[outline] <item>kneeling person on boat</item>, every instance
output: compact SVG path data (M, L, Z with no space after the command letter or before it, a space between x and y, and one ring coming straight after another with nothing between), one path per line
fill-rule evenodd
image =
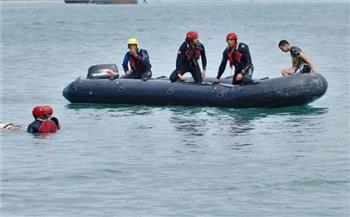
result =
M201 83L206 74L206 68L207 62L204 45L199 42L199 36L197 32L190 31L186 34L186 38L180 47L178 53L176 61L176 69L172 73L170 77L171 82L174 82L178 80L183 81L185 80L184 74L187 72L190 72L193 78L195 83ZM198 60L201 56L202 68L201 72L198 62Z
M128 41L128 45L129 51L126 53L122 64L125 72L124 78L140 79L147 80L151 78L152 77L151 66L149 59L149 56L147 50L138 48L138 42L136 38L130 38ZM131 71L129 68L128 64L130 64Z
M52 116L53 112L53 109L49 106L37 106L33 108L32 113L35 120L28 126L27 131L27 132L32 133L51 133L56 132L59 128L60 130L60 125L58 120L56 117Z
M223 55L221 63L219 67L218 73L216 79L212 82L217 85L220 81L220 78L226 68L227 62L228 60L231 68L235 66L235 70L232 82L232 84L248 84L252 82L252 76L254 68L252 62L250 53L248 45L241 42L239 43L237 42L238 38L236 33L229 33L226 38L226 40L228 47L223 51Z
M314 65L312 63L308 57L303 53L301 49L295 46L291 46L288 41L284 40L281 40L278 45L278 46L282 51L286 53L290 52L290 54L292 58L292 67L282 69L281 74L284 76L288 76L292 75L296 73L303 73L316 72Z

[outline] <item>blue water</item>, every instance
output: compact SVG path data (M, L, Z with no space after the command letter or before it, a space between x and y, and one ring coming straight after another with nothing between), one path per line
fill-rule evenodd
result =
M24 128L32 121L31 110L36 104L48 104L53 106L63 128L57 134L38 136L20 132L0 131L2 158L1 182L2 216L48 216L52 217L71 216L280 216L288 217L303 216L350 216L350 210L350 138L349 93L350 75L350 3L287 3L170 3L130 5L66 5L60 2L5 3L1 4L2 61L1 86L1 120L21 124ZM285 39L298 46L313 60L319 72L325 76L330 86L325 96L308 106L273 109L231 109L200 107L162 107L97 105L72 105L62 97L62 89L77 77L84 77L90 65L102 63L118 63L119 69L126 49L126 40L134 35L150 53L154 76L168 75L174 68L177 51L187 30L200 31L200 39L206 47L208 60L208 76L215 76L225 44L225 35L231 31L238 32L240 40L250 46L255 69L255 77L278 77L281 69L290 65L290 57L277 48L278 40ZM230 75L229 69L224 75Z

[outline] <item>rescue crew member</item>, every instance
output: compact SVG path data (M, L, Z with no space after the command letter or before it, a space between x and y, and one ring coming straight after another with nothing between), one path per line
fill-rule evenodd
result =
M206 59L205 49L203 44L199 42L199 33L192 31L187 32L185 41L183 43L180 47L178 53L176 61L176 69L172 73L170 77L171 82L174 82L178 80L185 81L184 73L190 72L193 78L195 83L201 83L204 78L206 74L207 58ZM201 57L202 67L202 72L200 69L198 62L199 57Z
M313 64L309 58L303 53L301 49L295 46L291 46L288 41L284 40L281 40L278 45L278 46L284 53L290 52L290 54L292 58L292 67L282 69L280 73L284 76L288 76L292 75L296 73L303 73L316 72L316 70Z
M27 131L27 132L32 133L47 133L56 132L59 128L60 130L60 125L58 120L56 117L52 116L53 112L53 111L52 107L48 106L37 106L33 108L32 113L35 120L28 126Z
M226 40L228 47L223 51L223 55L221 63L219 67L218 73L216 79L212 82L217 85L220 81L220 77L226 69L227 61L229 61L230 67L235 67L235 70L232 82L232 84L248 84L252 82L252 76L254 69L248 45L244 43L240 42L238 44L238 37L236 33L229 33L226 38Z
M139 44L137 39L135 38L130 38L128 41L128 48L129 50L125 55L122 65L124 69L125 74L122 78L140 79L147 80L151 78L152 77L151 66L148 53L147 50L143 49L139 49ZM130 71L128 65L128 64L130 64Z

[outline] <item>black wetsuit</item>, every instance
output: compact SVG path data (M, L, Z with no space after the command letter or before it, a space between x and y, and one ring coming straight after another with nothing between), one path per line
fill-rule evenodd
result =
M125 72L129 70L128 64L130 61L130 66L132 71L130 75L126 75L122 77L125 78L141 79L146 80L152 78L151 65L149 60L149 56L147 50L141 49L140 48L137 52L137 57L136 57L132 55L128 52L126 53L122 64Z
M242 43L239 43L236 50L233 50L229 47L224 50L222 60L218 70L217 79L220 79L221 75L222 75L226 68L227 62L229 60L231 68L233 66L235 67L235 71L232 82L234 84L247 84L252 82L252 76L254 68L252 62L250 53L249 48L246 44ZM243 74L243 78L239 81L236 81L236 78L239 73Z
M295 69L294 73L307 73L311 72L311 68L300 56L300 52L302 52L302 51L299 47L293 46L292 45L290 52L291 55L293 59L293 67L295 67Z
M170 77L170 81L174 82L178 80L178 74L184 75L186 72L190 72L193 78L196 83L201 83L202 81L202 76L200 68L198 62L199 57L201 57L202 66L203 70L206 70L207 61L205 51L203 44L199 43L197 45L193 46L190 42L186 41L180 46L178 53L176 61L176 68L172 73Z

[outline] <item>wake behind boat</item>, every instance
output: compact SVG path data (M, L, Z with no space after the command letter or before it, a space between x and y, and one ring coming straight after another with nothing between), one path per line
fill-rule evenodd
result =
M260 80L255 80L254 83L247 85L230 85L232 78L222 79L220 85L214 85L209 82L215 78L208 78L201 84L196 84L192 82L176 82L172 83L167 79L150 79L146 81L135 79L125 79L121 78L111 79L104 77L101 79L94 79L94 75L101 75L103 69L95 66L90 67L87 79L77 79L64 88L63 95L66 99L72 103L90 103L125 104L167 105L200 106L230 107L233 108L246 108L296 106L309 104L324 95L327 89L327 81L320 73L312 73L296 74L292 76ZM110 70L117 71L115 65L102 65ZM96 76L96 78L101 78L101 76Z

